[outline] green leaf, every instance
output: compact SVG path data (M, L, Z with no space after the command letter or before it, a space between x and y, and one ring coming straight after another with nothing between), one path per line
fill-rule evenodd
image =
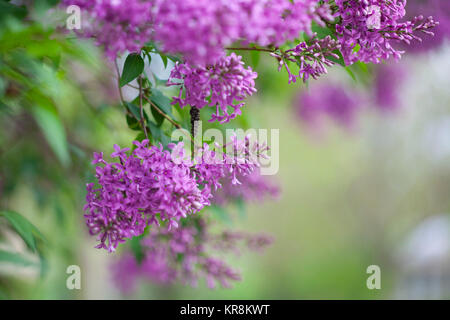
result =
M141 126L139 122L135 117L127 115L126 118L127 124L128 126L131 130L140 131L142 130Z
M139 265L141 263L145 255L144 254L143 248L140 241L141 241L142 237L143 236L136 236L138 237L133 237L133 238L129 240L131 249L135 258Z
M367 64L363 62L359 61L358 60L355 64L359 69L361 71L365 74L368 75L370 74Z
M36 251L36 240L37 238L45 241L45 239L39 230L24 217L16 212L10 211L0 211L0 215L7 219L16 232L20 235L27 245L31 250Z
M327 57L330 60L344 67L346 67L346 65L343 57L341 52L338 50L332 51L340 57L337 60L336 58L331 56Z
M13 4L8 3L4 1L0 1L0 15L2 23L5 18L9 15L19 19L24 19L27 14L27 10L25 6L20 6Z
M160 56L163 62L164 66L164 68L167 68L168 61L168 57L166 55L162 54L160 54Z
M141 117L140 108L135 104L131 102L126 102L125 101L124 106L131 114L132 115L128 114L126 116L126 120L129 128L133 130L140 131L142 131L142 127L140 121L141 121ZM149 120L147 113L143 110L144 119L148 122Z
M49 104L43 103L38 105L32 109L32 112L36 121L40 127L43 132L46 139L48 143L59 160L63 166L67 167L71 162L70 158L69 151L65 130L55 108Z
M352 53L356 53L360 51L361 47L359 44L356 44L352 51L354 52Z
M125 85L135 79L143 72L144 68L144 62L142 58L139 54L133 53L128 55L124 64L122 75L120 79L120 85L121 87Z
M128 110L132 113L135 118L140 119L141 119L140 108L134 104L130 102L125 102L125 105Z
M330 36L334 39L336 39L335 31L333 29L326 27L319 26L316 22L313 22L312 24L311 31L312 29L313 33L317 33L317 37L320 39L322 39L326 37L326 36Z
M154 122L150 121L148 123L148 127L150 130L153 142L153 143L158 142L159 142L164 146L162 147L167 147L167 146L171 141L170 137L167 136L163 131L160 126L157 126Z
M37 263L30 260L17 253L10 252L2 250L0 250L0 261L2 264L5 263L11 263L16 265L25 266L33 266L31 265L37 266L38 264Z
M344 67L344 68L346 71L355 82L357 81L356 77L352 70L348 67Z
M151 94L150 99L161 111L168 115L173 116L172 113L172 109L171 100L167 97L160 91L156 89L153 89ZM151 111L156 121L158 126L160 126L164 120L164 118L153 106L149 106L151 107Z

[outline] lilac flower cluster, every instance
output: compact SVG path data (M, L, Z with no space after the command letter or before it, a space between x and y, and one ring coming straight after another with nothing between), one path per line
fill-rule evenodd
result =
M383 60L385 60L392 56L396 59L400 58L403 52L392 47L393 42L403 42L408 44L413 40L417 40L421 39L415 33L419 32L428 33L432 33L428 30L438 25L431 17L425 19L421 16L416 17L410 21L402 22L400 21L405 15L406 0L394 0L390 1L378 0L336 0L340 22L336 26L336 31L342 48L341 49L346 64L351 64L359 60L365 62L379 63Z
M143 45L151 38L153 25L152 20L152 11L153 1L139 0L99 0L95 1L87 0L62 0L63 6L78 5L82 10L82 28L79 33L84 37L94 38L97 44L103 46L106 54L111 59L115 59L118 54L126 51L135 52L139 52Z
M141 241L142 259L139 263L134 256L128 253L119 258L112 268L114 281L121 291L131 294L135 287L138 279L142 278L157 284L171 284L178 280L192 286L196 286L199 279L204 278L209 288L214 288L218 282L225 287L230 287L230 282L240 280L239 272L220 259L211 255L211 251L231 252L238 253L243 246L251 250L258 251L268 246L273 241L270 237L263 235L253 235L245 233L225 231L216 235L210 232L210 224L203 218L196 217L187 221L179 228L170 230L164 229L152 229Z
M147 147L148 140L134 142L136 148L127 156L128 148L122 150L118 145L114 146L115 152L111 153L111 158L118 158L118 162L108 163L104 160L102 154L94 154L94 164L101 164L96 167L96 177L99 185L96 189L94 183L88 183L85 210L85 218L91 234L97 236L100 244L96 247L114 251L118 244L129 238L142 234L146 226L154 224L159 226L159 221L168 221L168 229L179 226L177 221L199 211L204 207L210 205L211 192L222 186L218 181L227 177L234 183L240 183L235 176L251 174L258 166L257 159L248 156L251 151L248 142L235 139L231 142L233 154L238 156L231 156L226 153L216 156L216 151L210 150L205 146L195 162L187 161L183 153L183 143L169 145L173 152L155 146ZM258 152L265 152L263 148L257 147ZM237 152L242 152L240 157Z
M338 59L339 58L338 54L334 52L340 48L340 44L329 36L321 39L314 37L310 40L306 42L302 42L295 47L286 51L281 54L271 53L279 62L279 71L284 66L288 72L289 78L289 83L296 82L297 77L301 79L305 82L310 78L316 79L321 75L327 73L327 67L331 66L335 63L330 58ZM299 75L293 75L288 65L288 61L296 63L299 67Z
M307 91L300 94L296 103L297 110L297 114L300 120L308 125L311 129L319 129L323 120L323 116L327 116L335 121L339 124L349 129L353 127L355 116L361 105L361 98L356 92L350 91L341 86L330 83L323 84L314 86Z
M173 103L179 103L180 107L190 105L200 109L206 106L216 107L216 110L209 121L218 121L222 123L227 122L234 118L241 113L241 109L244 103L239 102L256 92L255 83L257 73L252 71L250 67L246 69L242 61L242 57L233 53L229 56L224 57L215 64L205 67L192 67L187 64L177 64L172 71L169 80L168 85L181 85L177 80L183 80L182 86L180 86L179 96L173 98ZM231 113L227 108L232 107ZM183 88L185 93L183 98Z
M173 163L170 152L154 146L147 148L148 140L141 142L135 141L136 148L129 156L125 153L130 149L121 149L116 145L111 157L118 158L119 162L108 163L103 159L102 154L95 154L93 162L104 165L96 167L96 176L100 188L95 188L93 183L87 185L86 222L92 235L98 235L100 242L97 248L103 248L113 252L118 244L128 238L142 234L145 227L149 224L157 224L157 214L162 221L169 220L169 226L177 226L176 220L198 211L210 203L198 187L195 175L190 171L190 167L184 163Z
M433 15L439 23L439 26L433 30L434 36L432 37L425 37L421 43L415 43L407 49L414 51L422 51L435 48L441 45L445 40L450 38L450 2L447 0L416 0L414 1L408 1L406 7L406 12L408 17L411 18L422 15Z

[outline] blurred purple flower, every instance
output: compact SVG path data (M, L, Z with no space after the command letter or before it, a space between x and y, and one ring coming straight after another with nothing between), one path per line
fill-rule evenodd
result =
M185 284L196 286L200 278L205 279L208 287L213 288L218 283L225 287L230 287L230 281L240 281L240 274L222 260L211 255L211 251L232 252L238 253L242 246L258 252L272 243L272 238L265 235L254 235L241 232L226 231L216 234L211 233L210 226L203 217L185 220L179 228L170 230L153 228L141 241L142 261L137 262L133 255L126 253L112 265L112 276L119 289L126 293L130 293L134 290L137 280L142 278L156 284L169 284L178 280Z
M99 46L103 46L106 54L112 61L120 54L126 51L135 52L139 52L141 48L151 38L153 25L152 18L152 7L154 1L136 0L99 0L95 1L89 0L63 0L61 4L65 6L76 5L82 9L82 28L77 34L87 38L93 38Z
M327 116L339 124L349 129L353 127L356 114L361 107L362 99L358 92L349 89L342 86L329 83L314 85L306 91L299 94L296 101L296 108L299 119L313 129L318 129L321 125L324 116Z
M389 64L381 64L377 67L373 89L374 91L375 104L381 111L393 111L401 107L401 93L400 88L406 76L406 71L403 64L397 63L391 63Z

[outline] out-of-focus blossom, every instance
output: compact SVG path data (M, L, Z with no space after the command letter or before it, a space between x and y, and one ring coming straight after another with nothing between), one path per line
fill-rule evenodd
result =
M126 293L131 293L135 287L137 280L144 279L157 284L168 284L178 281L189 285L196 286L199 279L204 278L211 289L218 283L225 287L229 287L231 281L237 281L241 279L238 271L232 268L222 260L212 255L211 251L230 252L236 253L245 247L251 250L259 251L268 246L272 241L270 237L263 235L254 235L241 232L225 231L217 234L210 231L210 226L205 219L197 217L187 220L178 228L170 230L163 228L152 228L147 236L141 240L141 261L137 262L134 256L127 253L120 257L113 266L113 278L118 287Z
M62 0L63 6L78 5L81 9L82 27L78 33L84 37L94 38L97 44L104 47L105 52L108 57L113 60L120 54L126 51L135 52L139 52L141 48L146 42L150 40L153 30L152 11L153 1L139 0L78 0Z
M241 37L244 42L249 42L258 44L264 46L270 45L279 46L288 41L296 40L302 32L312 35L311 26L313 21L322 26L325 26L325 21L334 19L327 4L319 5L319 0L296 0L292 1L286 0L238 0L244 15L242 18Z
M240 31L240 22L241 10L237 1L233 0L160 0L156 0L155 23L155 40L159 41L162 45L163 50L173 53L178 53L182 55L187 63L191 65L206 66L214 63L224 56L224 47L238 39Z
M324 83L313 86L307 90L300 93L296 101L296 106L297 114L300 120L311 128L316 129L320 128L324 117L329 117L340 125L349 129L353 127L357 112L361 107L362 99L358 92L346 88L342 86L329 83Z
M373 88L375 101L375 106L384 111L392 111L401 107L401 91L400 89L403 82L405 80L406 72L404 65L397 63L392 63L388 64L380 64L377 68L375 76L374 86Z

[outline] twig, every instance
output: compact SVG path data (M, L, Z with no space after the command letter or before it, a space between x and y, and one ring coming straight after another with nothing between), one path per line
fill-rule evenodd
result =
M117 74L117 83L120 99L124 107L126 107L126 102L124 99L121 88L120 81L120 72L119 67L117 63L117 60L114 60L114 62ZM131 114L140 124L147 138L148 138L148 134L146 128L146 127L143 122L144 117L143 116L143 110L141 106L141 119L138 119L132 112L128 112L128 114Z
M225 49L235 51L257 51L270 52L274 52L275 50L270 49L266 48L250 47L228 47Z
M147 97L145 96L142 97L149 102L153 108L171 123L178 129L179 129L183 128L176 122L167 115L158 107Z
M142 99L143 97L142 82L142 78L140 75L138 79L139 87L139 100L140 114L141 118L140 120L142 128L143 128L146 139L148 139L147 127L146 127L144 118L143 103Z
M166 114L147 97L144 94L143 98L159 113L172 124L178 129L183 129L180 124L179 124L172 119ZM187 133L185 135L189 138L192 143L193 141L193 139L191 135ZM184 134L184 132L186 131L182 130Z

